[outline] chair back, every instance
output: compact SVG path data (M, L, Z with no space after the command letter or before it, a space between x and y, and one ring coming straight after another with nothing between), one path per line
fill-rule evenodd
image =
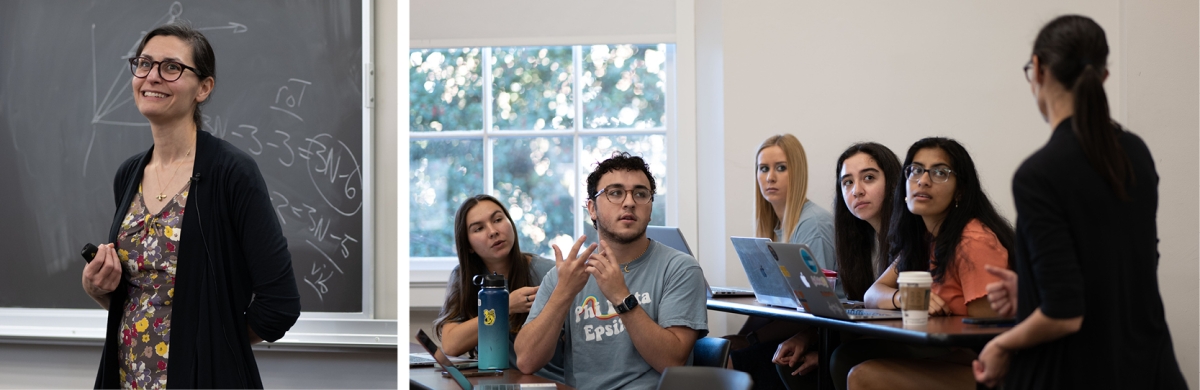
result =
M730 345L730 341L723 338L709 337L705 337L697 340L693 348L693 366L702 366L709 367L726 368L729 354Z
M753 382L749 374L744 372L722 368L693 366L677 366L668 368L662 373L657 390L694 390L698 389L715 390L752 390Z

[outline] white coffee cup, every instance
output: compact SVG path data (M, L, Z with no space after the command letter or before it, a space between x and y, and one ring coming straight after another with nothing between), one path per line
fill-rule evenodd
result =
M902 311L903 322L904 326L917 325L926 325L928 321L928 312L930 299L932 280L931 274L926 271L906 271L900 273L898 280L900 307Z

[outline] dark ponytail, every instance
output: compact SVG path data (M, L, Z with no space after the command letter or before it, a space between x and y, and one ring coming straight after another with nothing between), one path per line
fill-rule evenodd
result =
M1125 183L1133 184L1132 169L1131 164L1119 142L1119 130L1115 127L1110 114L1106 95L1102 85L1103 79L1103 71L1088 63L1083 69L1073 86L1075 113L1073 121L1073 130L1090 164L1105 177L1116 193L1119 199L1126 201L1130 200Z
M1119 138L1123 130L1112 120L1106 95L1102 85L1106 72L1106 63L1109 50L1103 29L1090 18L1077 15L1065 15L1051 21L1040 31L1034 44L1033 55L1038 57L1043 67L1048 68L1054 77L1065 86L1070 86L1074 99L1073 131L1090 163L1107 181L1121 200L1126 201L1130 200L1126 186L1135 183L1131 163L1119 142Z

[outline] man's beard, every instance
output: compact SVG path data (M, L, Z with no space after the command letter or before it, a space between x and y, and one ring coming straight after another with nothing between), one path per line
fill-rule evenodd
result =
M641 230L626 236L620 236L608 229L600 219L596 219L597 230L601 239L613 243L624 245L630 244L636 241L640 238L643 237L646 231L646 226L642 226Z

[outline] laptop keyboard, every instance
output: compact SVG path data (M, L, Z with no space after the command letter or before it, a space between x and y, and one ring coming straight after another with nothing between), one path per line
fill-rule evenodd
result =
M423 353L411 353L410 356L410 367L432 366L437 362L427 354Z
M892 314L878 312L874 311L870 311L865 309L845 309L846 313L850 316L863 317L885 317L892 316Z

